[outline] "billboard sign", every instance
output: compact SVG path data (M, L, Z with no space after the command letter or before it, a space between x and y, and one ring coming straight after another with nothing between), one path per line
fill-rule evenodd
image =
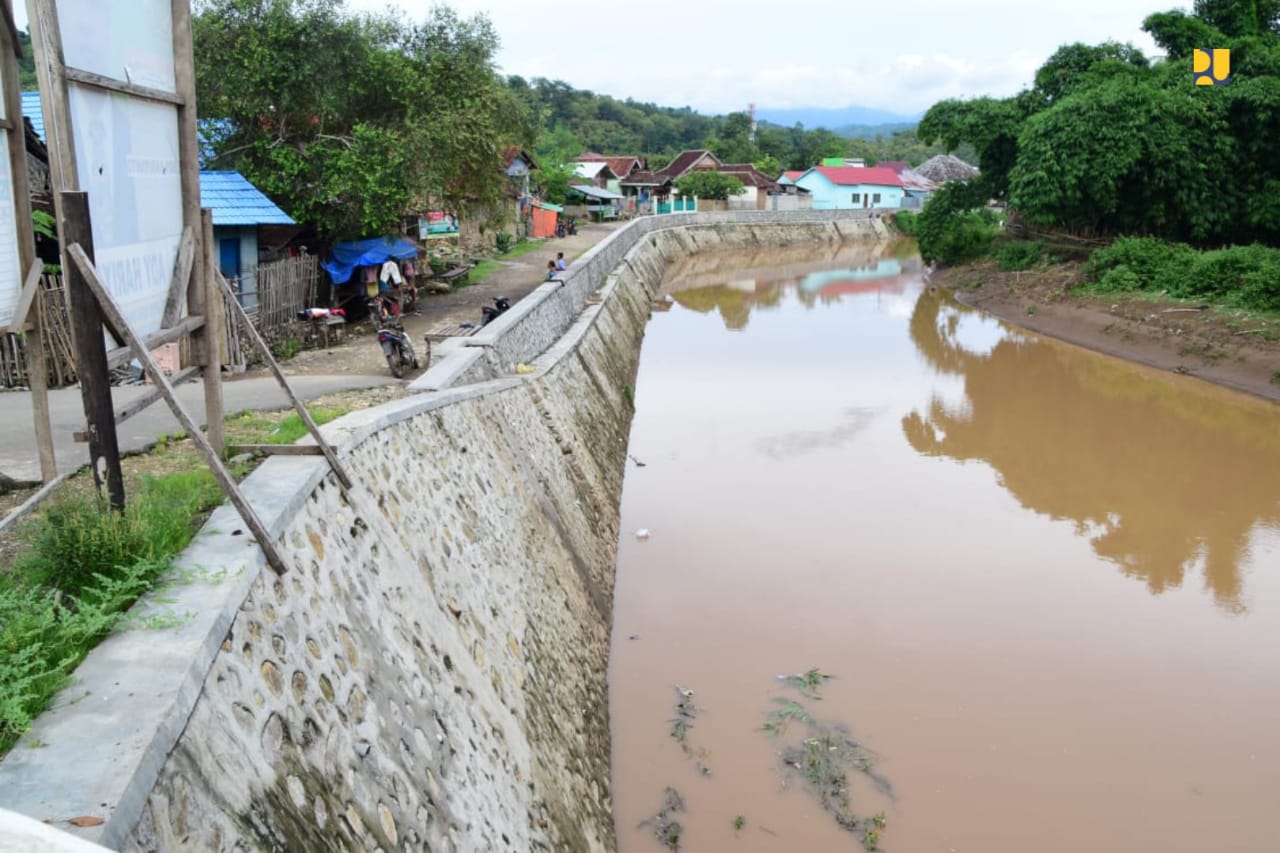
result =
M75 70L173 95L176 91L171 0L54 0L63 55L68 72L67 91L68 133L75 152L76 176L61 176L61 187L87 192L94 245L95 265L109 292L135 330L144 336L160 329L184 226L178 108L173 103L114 90L109 86L76 79ZM67 121L46 108L45 121Z
M419 217L419 239L454 237L459 236L459 219L456 212L429 212L426 217Z

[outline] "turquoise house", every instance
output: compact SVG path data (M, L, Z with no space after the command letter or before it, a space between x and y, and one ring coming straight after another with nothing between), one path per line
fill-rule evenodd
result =
M819 166L810 169L794 181L797 186L809 191L812 197L812 210L876 209L896 209L902 206L905 193L903 181L892 169L876 167L851 167Z

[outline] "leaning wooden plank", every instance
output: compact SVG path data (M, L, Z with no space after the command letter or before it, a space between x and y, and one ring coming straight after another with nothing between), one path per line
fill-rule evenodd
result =
M270 350L250 321L234 292L220 270L215 269L213 275L227 297L226 302L245 330L259 353L265 360L272 372L291 402L295 410L320 448L344 488L351 489L352 483L340 462L333 448L323 437L304 403L297 397Z
M323 455L322 448L317 445L269 444L254 444L240 445L234 444L227 447L228 456L234 456L242 454L299 456L300 455Z
M270 535L215 451L186 409L176 397L169 381L152 357L150 351L128 323L113 300L81 246L77 243L70 246L66 251L82 274L89 288L99 303L103 314L111 318L126 337L127 342L183 427L205 457L216 479L255 537L263 551L268 564L278 574L283 574L288 570Z
M195 250L194 231L188 226L184 228L161 322L162 328L172 327L177 321L182 312L193 265Z
M33 264L25 279L14 316L11 330L20 331L26 328L31 308L36 296L43 267L42 263L38 262Z
M158 387L154 387L145 394L137 399L126 404L117 410L115 417L118 424L132 417L142 411L161 398L161 392ZM175 387L186 381L200 371L200 366L189 366L177 372L170 380L171 385Z
M99 74L70 66L65 66L65 79L84 85L103 90L125 94L149 100L181 106L184 102L181 96L163 90L118 80Z
M201 316L190 316L183 319L170 328L160 330L145 337L142 342L149 352L164 344L178 339L202 327L206 320ZM133 350L130 346L124 346L107 352L107 361L110 369L126 363L134 357Z

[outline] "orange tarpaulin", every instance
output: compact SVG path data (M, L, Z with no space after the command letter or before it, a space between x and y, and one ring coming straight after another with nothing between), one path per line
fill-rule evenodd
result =
M557 221L558 216L556 212L535 206L532 210L532 237L554 237L556 233Z

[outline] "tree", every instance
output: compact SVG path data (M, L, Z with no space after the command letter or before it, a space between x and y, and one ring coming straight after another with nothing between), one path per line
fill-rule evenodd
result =
M740 180L732 175L711 170L699 170L690 173L676 180L675 187L682 195L711 200L726 200L731 196L743 194L745 189Z
M492 67L498 39L486 17L462 19L446 7L432 7L424 24L413 26L389 15L351 15L338 0L199 0L193 21L198 96L203 116L221 120L213 165L238 169L298 220L315 226L324 239L365 237L397 230L403 215L428 204L494 209L506 185L500 153L504 145L527 132L526 113Z

